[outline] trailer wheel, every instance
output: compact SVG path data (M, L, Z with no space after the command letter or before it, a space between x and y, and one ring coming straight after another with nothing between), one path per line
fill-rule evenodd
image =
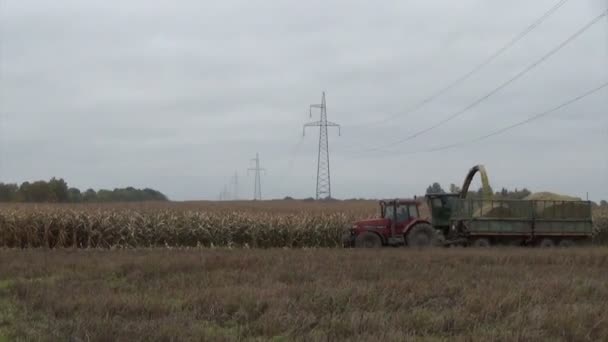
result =
M420 223L411 228L406 237L407 245L413 247L430 247L439 245L439 239L435 230L430 224Z
M376 234L369 232L364 232L366 233L359 234L356 239L355 242L355 247L358 248L381 248L382 246L382 241L380 237Z
M559 242L559 247L565 247L563 248L573 247L575 246L575 242L572 240L568 239L564 239Z
M478 248L486 248L491 246L489 239L485 238L479 238L474 240L472 246Z
M541 240L538 246L542 248L550 248L555 246L555 243L553 239L547 238L545 238Z

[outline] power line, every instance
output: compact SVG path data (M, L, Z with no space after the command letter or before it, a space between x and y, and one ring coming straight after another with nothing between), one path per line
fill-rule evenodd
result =
M312 117L312 108L320 108L320 121L317 121L305 124L303 128L303 135L305 135L305 129L308 127L320 127L318 154L317 176L316 195L316 199L331 198L331 188L330 165L329 152L328 131L328 127L338 127L340 135L340 125L329 121L327 121L327 112L325 91L322 94L322 103L310 105L309 109L310 117Z
M376 125L385 123L393 120L400 116L408 115L417 111L423 107L467 80L486 66L503 54L540 25L567 2L569 0L561 0L540 17L513 38L506 44L497 50L483 61L477 65L472 69L436 92L428 96L408 109L404 112L396 114L384 119L363 124L358 124L350 126Z
M260 164L259 153L256 153L256 157L251 160L255 162L255 167L248 169L248 173L251 171L255 171L254 188L254 192L253 199L256 200L262 200L261 179L261 173L266 171L262 167L261 169Z
M363 150L362 152L369 152L382 150L384 148L400 144L415 138L439 127L449 122L473 108L489 98L526 74L532 70L566 46L572 41L585 32L605 16L608 14L608 10L606 10L585 25L564 41L537 60L511 78L501 84L480 98L476 100L464 108L456 112L434 124L426 128L416 132L402 139L386 144Z
M392 154L405 155L427 153L436 152L454 148L464 145L481 141L508 131L554 113L559 110L583 99L600 91L608 86L608 80L600 85L560 104L552 108L537 114L531 116L526 119L477 137L449 144L418 151L408 151L407 153L391 152Z

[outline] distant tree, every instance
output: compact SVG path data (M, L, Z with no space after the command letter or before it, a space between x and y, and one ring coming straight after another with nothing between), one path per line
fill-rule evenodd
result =
M87 189L82 195L82 200L85 202L96 202L97 200L97 193L92 189Z
M113 191L101 189L97 193L94 189L89 189L83 193L77 188L69 188L67 182L63 179L53 178L49 181L24 182L19 186L16 184L8 184L0 183L0 202L70 202L74 203L83 202L116 202L120 201L124 202L145 201L168 201L168 198L160 192L151 188L139 189L132 187L114 189Z
M18 193L19 187L17 184L8 184L0 183L0 202L12 202L17 200Z
M600 202L600 206L603 207L608 207L608 202L605 200L601 200Z
M156 190L148 188L145 188L143 191L145 200L154 201L167 201L169 200L167 196L160 192Z
M80 190L76 188L69 188L68 191L68 201L72 203L79 203L83 201L83 196Z
M30 183L26 181L21 184L17 192L17 201L22 202L28 202L29 200L29 191Z
M113 192L109 190L104 189L100 189L97 193L97 201L100 202L109 202L112 200L113 196Z
M452 193L459 193L461 192L461 188L456 185L452 183L449 188L451 194Z
M27 202L57 202L50 188L48 183L44 181L37 181L32 183L24 183L20 189L20 192L23 192Z
M67 183L62 179L52 178L48 183L48 189L49 193L48 195L49 201L54 202L68 202L69 198L69 189Z
M532 192L526 188L525 188L515 195L517 196L516 199L523 199L527 197L532 194Z
M330 196L324 198L318 199L321 201L329 202L333 202L338 201L338 200L332 197L328 197Z
M436 182L434 183L428 187L426 192L427 194L440 193L445 193L445 191L444 191L439 183Z
M503 187L501 190L500 195L499 193L500 197L504 198L508 198L509 192L506 188Z

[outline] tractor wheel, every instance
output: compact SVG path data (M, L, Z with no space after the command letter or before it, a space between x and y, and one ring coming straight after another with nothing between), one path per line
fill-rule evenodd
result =
M473 241L472 246L478 248L486 248L491 246L490 240L486 238L478 238Z
M356 240L355 241L355 247L358 248L381 248L382 246L382 241L380 237L376 234L370 232L366 232L357 236Z
M564 239L559 242L559 247L570 248L568 247L573 247L575 246L575 242L572 240L568 239Z
M545 238L541 240L538 246L542 248L551 248L555 246L555 243L553 239L547 238Z
M431 247L439 245L439 239L435 230L431 225L423 223L415 225L413 228L411 228L406 237L407 245L411 247Z

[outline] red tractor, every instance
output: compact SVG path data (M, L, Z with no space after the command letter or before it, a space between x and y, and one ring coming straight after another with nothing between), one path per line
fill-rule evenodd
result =
M345 235L343 239L344 244L348 247L367 248L375 248L388 245L393 246L403 245L421 247L436 246L441 244L441 236L431 224L427 218L422 218L420 214L420 202L416 200L390 200L380 201L381 217L377 219L372 219L355 222L353 226Z

